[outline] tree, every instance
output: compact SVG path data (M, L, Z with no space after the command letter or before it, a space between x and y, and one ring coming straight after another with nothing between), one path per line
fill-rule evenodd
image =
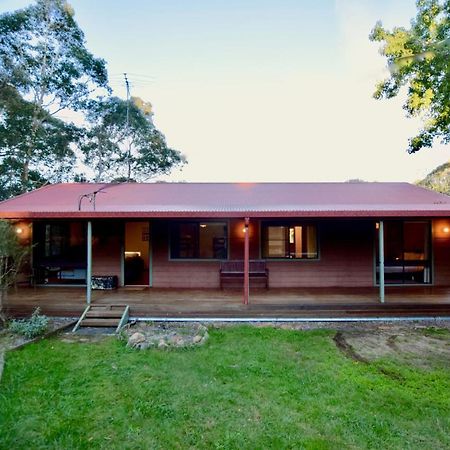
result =
M152 121L151 105L134 96L129 103L117 97L109 97L90 102L87 118L90 127L87 131L81 146L84 156L84 164L90 168L93 173L93 178L95 182L108 181L145 181L158 174L168 173L172 168L185 162L184 158L181 153L168 147L164 135L156 129Z
M0 90L0 187L0 200L16 195L49 182L61 181L66 180L71 174L75 160L75 156L71 146L77 139L80 133L77 128L54 117L43 109L39 113L41 124L35 131L33 151L29 153L28 142L23 138L33 133L33 119L36 109L36 105L23 99L13 86L5 85ZM23 179L23 163L26 159L28 166L28 175L26 180Z
M28 253L28 248L20 244L18 240L17 235L12 225L8 222L4 220L0 220L0 321L4 323L5 317L3 312L4 304L9 288L15 284L19 272Z
M416 183L420 186L425 187L444 194L450 195L450 161L439 166L432 171L422 180Z
M26 191L33 187L32 161L37 147L42 146L44 136L51 136L54 140L51 145L46 145L47 152L40 152L39 160L49 165L64 152L64 157L68 156L67 129L61 121L50 119L64 109L78 110L83 109L90 94L97 87L107 88L107 75L105 61L94 57L86 48L84 34L75 22L73 10L65 0L37 0L35 4L14 12L0 15L0 83L2 89L9 88L13 89L22 97L21 112L27 123L27 133L23 135L21 144L22 152L19 159L16 154L7 154L3 156L2 165L16 172L20 163L21 192ZM13 114L11 120L20 121ZM52 133L48 133L48 126L53 128ZM56 144L65 143L62 147ZM52 147L56 152L51 154ZM58 137L58 131L63 134Z
M418 116L422 118L424 123L422 130L409 140L408 152L413 153L423 148L432 146L436 139L440 139L443 144L450 141L450 0L417 0L417 15L411 22L411 28L396 27L391 31L384 29L381 22L377 23L370 36L371 41L382 42L381 54L385 56L391 69L389 78L379 83L374 94L375 99L392 98L398 95L402 87L407 87L407 100L404 107L409 117Z

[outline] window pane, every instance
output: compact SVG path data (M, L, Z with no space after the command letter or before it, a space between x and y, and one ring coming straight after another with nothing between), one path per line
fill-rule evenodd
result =
M197 256L196 251L198 246L197 239L197 227L195 223L178 223L172 225L171 242L171 258L196 258Z
M227 259L227 248L226 244L227 230L226 224L222 223L204 223L200 225L199 252L199 258L208 259Z
M282 226L269 226L267 231L267 257L278 258L282 257L286 257L286 227Z
M315 225L295 224L291 225L263 225L263 242L262 249L263 257L268 258L286 258L301 259L303 258L314 259L318 257L317 244L317 231Z
M227 259L227 224L223 222L187 222L185 223L173 223L171 229L171 258L176 259L182 258L191 259Z
M306 250L306 257L309 258L313 259L318 258L317 237L317 233L316 226L310 225L309 225L305 228L307 229Z

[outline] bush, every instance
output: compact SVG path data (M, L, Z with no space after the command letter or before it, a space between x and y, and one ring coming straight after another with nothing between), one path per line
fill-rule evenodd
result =
M40 314L40 308L36 308L32 314L30 318L26 319L18 320L12 320L9 325L9 329L13 332L24 336L29 339L34 338L42 334L46 331L49 320L47 316Z

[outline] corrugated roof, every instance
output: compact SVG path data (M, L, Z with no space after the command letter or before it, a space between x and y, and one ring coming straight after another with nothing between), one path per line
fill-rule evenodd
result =
M114 184L68 183L47 186L0 203L0 217L6 218L127 217L245 217L280 217L287 216L310 217L356 217L409 216L426 217L450 215L450 197L406 183L130 183ZM95 205L86 196L96 192Z

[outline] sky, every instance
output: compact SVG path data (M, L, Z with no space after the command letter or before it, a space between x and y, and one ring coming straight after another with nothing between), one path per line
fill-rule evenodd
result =
M371 181L416 181L450 158L450 147L438 144L410 156L406 151L408 139L419 130L420 120L406 118L402 106L405 96L383 101L372 98L377 82L388 76L385 60L379 54L379 44L369 42L368 35L378 19L387 27L408 26L415 13L415 0L127 0L71 0L76 20L85 34L88 48L94 55L106 59L114 93L125 98L124 71L131 81L131 94L152 103L155 125L165 134L169 146L182 152L189 162L185 167L159 179L170 181L345 181L353 178ZM21 0L0 0L0 13L23 7L31 2Z

